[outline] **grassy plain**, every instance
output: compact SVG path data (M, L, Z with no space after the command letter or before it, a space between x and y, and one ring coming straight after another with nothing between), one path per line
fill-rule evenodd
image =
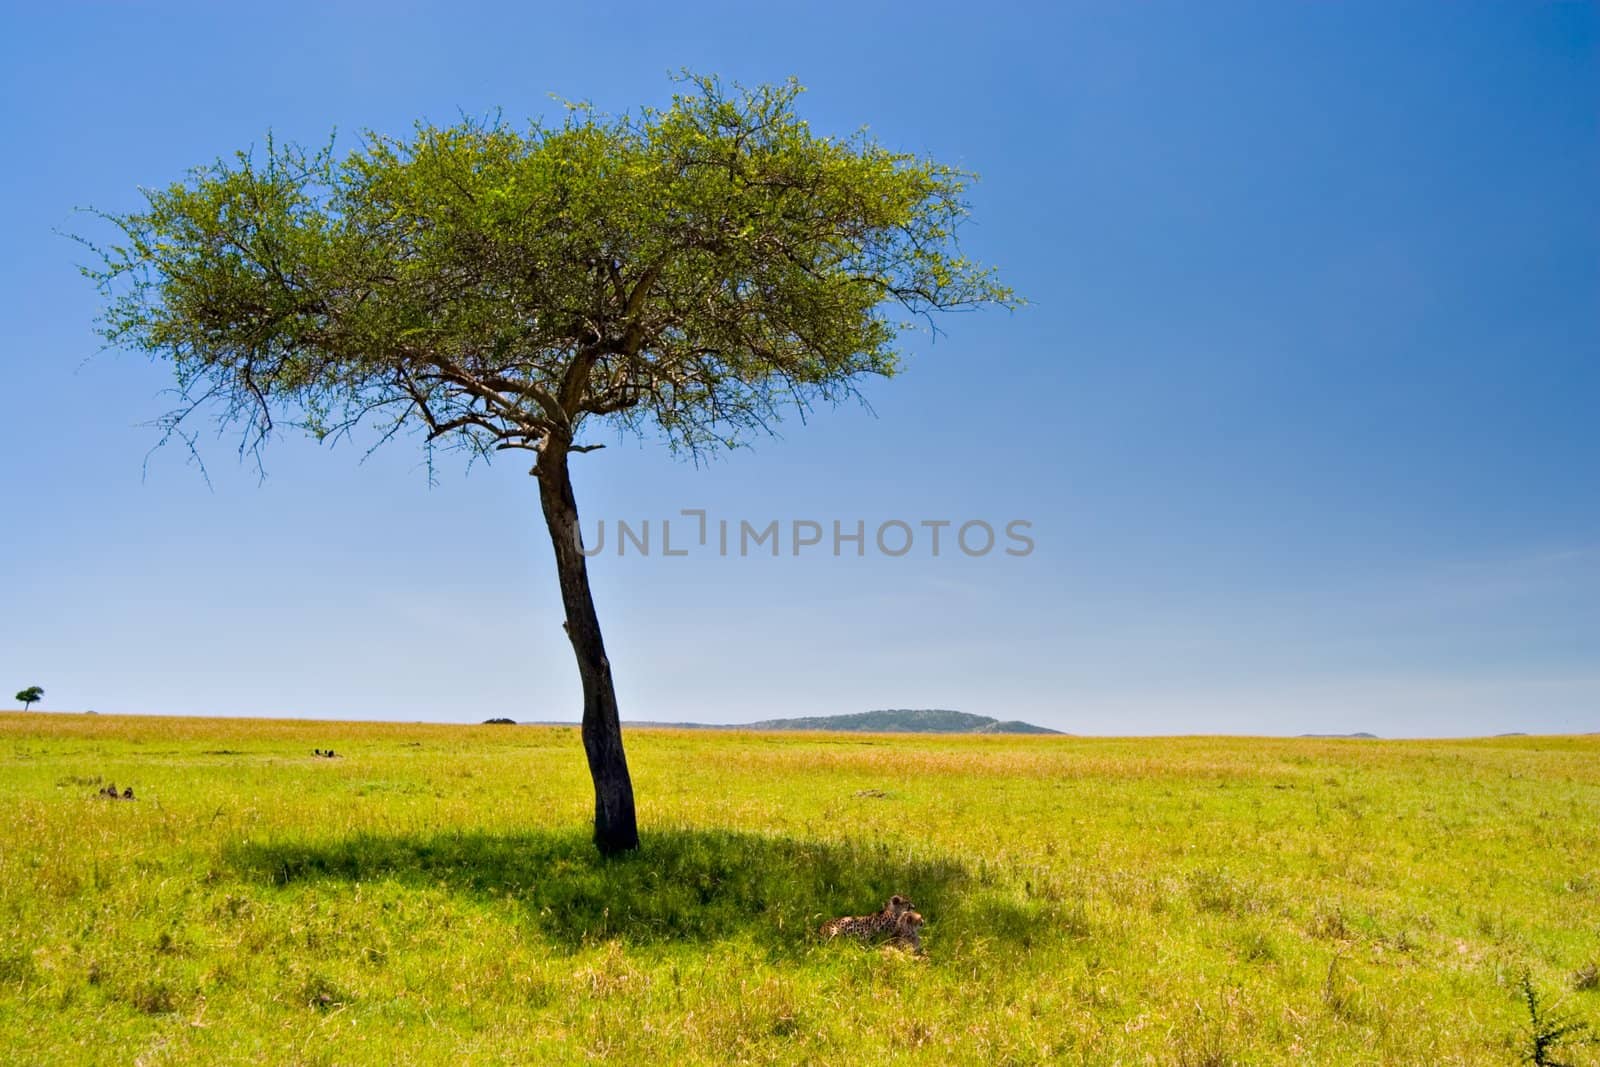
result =
M378 1063L675 1062L1238 1064L1509 1064L1528 1053L1529 1016L1518 985L1526 973L1556 1016L1600 1022L1600 737L1414 742L1197 738L905 737L633 730L628 737L646 842L639 855L601 862L586 843L587 778L574 729L5 714L0 719L0 1060L9 1063ZM909 894L926 917L927 958L817 940L811 931L827 916L873 909L893 891ZM135 788L134 802L96 797L105 781ZM1554 1059L1600 1063L1593 1047L1571 1046Z

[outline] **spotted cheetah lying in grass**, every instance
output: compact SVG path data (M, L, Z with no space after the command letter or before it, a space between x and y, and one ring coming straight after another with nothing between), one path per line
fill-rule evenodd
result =
M820 927L823 938L830 940L840 937L848 937L867 942L887 940L889 944L911 948L916 955L924 955L919 932L925 921L909 900L897 894L892 896L879 912L864 916L847 916L831 920Z

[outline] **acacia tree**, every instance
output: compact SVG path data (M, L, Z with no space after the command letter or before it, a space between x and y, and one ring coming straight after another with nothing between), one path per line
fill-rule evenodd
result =
M557 567L567 630L583 685L582 736L595 789L595 843L606 853L637 846L636 820L612 677L589 584L568 461L593 448L596 427L650 435L688 454L738 445L791 409L853 396L859 378L895 372L902 329L940 311L1014 302L1011 292L958 252L967 174L931 160L885 149L864 133L844 138L816 136L795 111L799 86L729 87L714 78L687 77L669 107L616 117L569 105L562 122L516 129L498 119L418 126L406 139L368 133L349 155L274 142L192 171L181 182L145 192L142 211L100 215L120 231L86 270L107 302L99 327L109 346L140 350L173 363L182 402L163 419L164 437L194 441L184 426L200 411L241 430L241 451L256 455L281 422L335 440L367 424L380 444L414 428L433 451L450 445L482 458L501 450L528 450Z
M15 699L24 703L24 711L30 710L31 704L42 699L45 690L38 686L30 686L15 694Z

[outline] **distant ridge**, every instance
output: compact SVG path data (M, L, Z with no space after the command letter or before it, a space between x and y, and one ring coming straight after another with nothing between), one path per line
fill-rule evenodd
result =
M1377 734L1366 732L1358 732L1356 733L1336 734L1314 733L1300 734L1300 738L1315 739L1379 739Z
M998 720L991 717L944 709L882 709L862 713L763 720L751 723L716 724L641 720L625 720L623 726L708 730L855 732L952 734L1012 734L1063 735L1063 732L1018 720ZM569 722L536 722L528 724L574 726Z
M727 728L769 731L902 732L907 733L987 733L1054 734L1058 731L1015 720L1003 721L990 717L944 709L883 709L861 713L827 716L773 719Z

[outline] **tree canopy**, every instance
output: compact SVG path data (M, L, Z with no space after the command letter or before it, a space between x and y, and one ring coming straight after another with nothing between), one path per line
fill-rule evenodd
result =
M24 704L24 710L28 709L32 703L37 702L43 698L44 690L38 686L30 686L15 694L15 699Z
M371 132L347 155L268 140L263 147L196 169L184 181L145 192L145 209L107 217L122 234L87 271L108 299L100 330L109 343L172 360L185 402L168 416L169 430L201 406L245 428L244 447L255 449L284 418L325 438L372 419L386 437L415 425L428 439L482 453L502 448L540 450L546 438L574 444L586 419L662 435L673 447L693 451L738 443L789 408L849 396L859 375L895 372L901 328L932 312L1015 302L1012 292L955 248L969 174L936 162L884 148L869 136L819 137L795 111L798 84L745 89L694 76L666 107L616 117L569 105L561 122L516 128L499 119L418 126L407 139Z

